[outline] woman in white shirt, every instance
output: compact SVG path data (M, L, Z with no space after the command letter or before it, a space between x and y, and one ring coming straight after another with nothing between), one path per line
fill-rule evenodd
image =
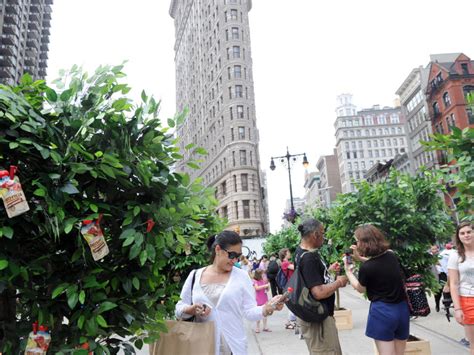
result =
M247 348L246 333L243 320L245 318L250 321L257 321L273 313L275 303L276 309L281 310L284 304L280 302L280 296L276 296L269 302L262 306L257 306L253 286L247 272L233 266L235 261L239 259L242 254L242 241L239 235L232 231L224 231L219 234L208 239L207 246L212 254L210 265L190 273L184 284L181 294L181 300L177 303L175 313L178 318L186 319L195 316L198 322L215 321L215 328L216 354L231 354L236 355L247 354ZM192 286L194 272L195 276L194 286Z
M448 263L448 276L451 294L454 306L454 313L456 321L464 326L466 334L470 343L470 348L471 354L474 354L474 235L472 232L472 222L466 221L457 226L455 239L457 250L450 255Z

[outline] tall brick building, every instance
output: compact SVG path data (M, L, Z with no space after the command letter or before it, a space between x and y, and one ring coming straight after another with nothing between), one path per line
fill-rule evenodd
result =
M474 127L474 113L466 104L466 96L470 93L474 94L474 63L469 57L462 53L432 55L429 67L429 72L427 89L426 93L432 127L434 132L445 134L449 134L454 126L462 129L468 127Z

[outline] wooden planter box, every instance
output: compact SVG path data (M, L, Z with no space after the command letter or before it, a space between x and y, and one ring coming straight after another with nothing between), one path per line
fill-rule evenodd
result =
M416 336L410 335L410 336L407 343L404 354L411 355L431 355L431 350L429 341L417 338ZM376 355L380 355L379 354L376 347L374 342L374 347L375 353Z
M339 310L335 310L334 313L334 317L336 322L336 326L338 330L346 330L353 329L352 311L350 309L340 308Z

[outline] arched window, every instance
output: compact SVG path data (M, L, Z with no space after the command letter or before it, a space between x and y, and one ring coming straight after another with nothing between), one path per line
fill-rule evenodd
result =
M451 102L450 97L448 92L445 92L443 95L443 101L446 108L450 106L451 104Z

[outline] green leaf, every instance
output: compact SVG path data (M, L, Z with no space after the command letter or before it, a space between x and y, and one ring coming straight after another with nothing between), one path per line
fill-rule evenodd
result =
M64 102L69 100L72 96L73 95L73 91L72 89L68 89L68 90L63 91L60 96L60 100Z
M103 328L107 328L108 326L106 321L103 316L99 315L97 315L96 318L97 323Z
M77 305L79 297L77 292L72 292L68 297L68 306L72 309Z
M56 102L58 98L58 96L56 92L52 89L51 88L47 88L45 92L46 92L46 96L48 100L48 101L52 102Z
M14 231L11 227L5 226L2 229L3 235L9 239L12 239L14 232Z
M93 212L97 213L98 211L98 206L94 204L90 204L89 207Z
M142 250L144 251L141 251L139 259L140 260L140 264L142 267L145 263L148 257L147 251L146 250Z
M85 294L84 290L81 290L80 294L79 295L79 302L82 304L84 304L86 295Z
M9 144L9 148L12 149L14 149L18 147L19 145L19 143L14 142L10 142Z
M83 315L81 315L78 320L77 323L79 329L82 329L84 324L85 318L85 316Z
M135 289L139 290L140 288L140 282L138 278L137 277L133 277L132 282L132 283L135 288Z
M140 213L141 210L139 206L135 206L133 210L133 215L136 216Z
M78 219L76 218L68 218L64 223L64 232L67 234L69 234L72 229L74 225L74 223L76 223Z
M7 260L3 259L1 260L0 261L0 270L2 270L8 267L9 263Z
M46 193L44 189L40 188L36 189L33 193L34 195L42 197L46 196Z
M118 305L112 302L106 301L102 303L101 304L98 309L98 313L100 314L108 311L117 307Z
M168 126L172 128L175 127L175 121L174 119L168 118L167 123L168 121Z
M125 247L132 244L133 243L135 239L134 236L131 236L126 239L125 240L122 246Z
M58 296L64 292L69 285L66 283L62 283L64 284L61 284L54 289L52 293L52 297L50 298L54 299Z
M70 181L60 188L60 192L61 191L70 195L76 194L80 192Z
M135 243L130 250L129 257L130 261L131 260L138 256L141 250L141 245Z

